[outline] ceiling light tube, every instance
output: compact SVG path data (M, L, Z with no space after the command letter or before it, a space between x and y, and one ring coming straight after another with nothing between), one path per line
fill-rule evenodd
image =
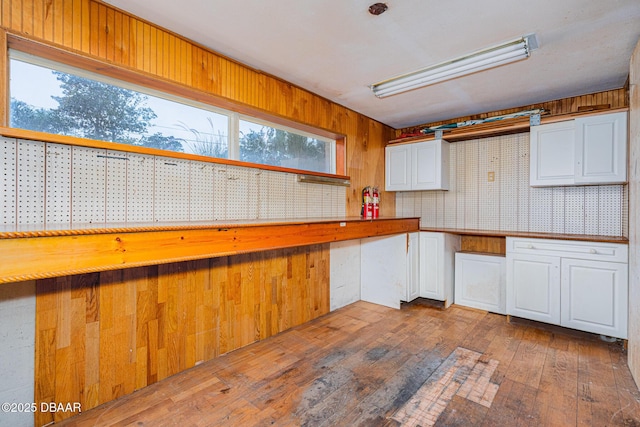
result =
M532 34L495 47L483 50L413 72L399 76L371 85L371 89L377 97L382 98L455 78L516 61L528 58L532 49L538 46L535 42L535 35Z

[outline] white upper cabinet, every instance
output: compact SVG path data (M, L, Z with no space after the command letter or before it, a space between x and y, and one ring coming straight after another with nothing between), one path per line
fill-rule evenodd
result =
M530 134L530 186L552 186L573 185L575 172L575 123L572 120L531 127Z
M411 145L407 145L386 146L385 153L385 189L388 191L405 191L411 189Z
M437 140L406 144L387 146L385 150L385 187L386 191L433 190L447 190L449 174L449 146L445 140Z
M626 180L627 112L621 112L583 117L578 119L530 127L530 186L541 186L586 185L624 183Z
M577 184L620 183L626 180L627 112L593 116L576 119L576 141L581 142L576 144L575 167L575 179Z

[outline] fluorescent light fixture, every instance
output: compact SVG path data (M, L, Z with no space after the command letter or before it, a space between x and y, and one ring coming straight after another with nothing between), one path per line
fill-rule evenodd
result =
M441 82L520 60L528 58L532 50L539 47L534 33L503 44L479 51L406 74L385 80L370 86L372 91L378 98L382 98Z

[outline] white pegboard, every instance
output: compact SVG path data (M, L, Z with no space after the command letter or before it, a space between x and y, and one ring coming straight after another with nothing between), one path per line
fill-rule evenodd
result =
M189 219L192 221L202 221L213 220L214 216L214 168L213 164L204 162L192 161L190 164L190 189L189 200L190 210Z
M572 187L529 187L529 133L460 142L450 144L450 188L448 192L434 191L396 193L396 214L401 215L420 215L422 227L448 227L492 230L545 232L623 236L628 234L627 224L628 191L625 185ZM495 172L495 183L487 183L487 174L491 171Z
M346 216L346 206L347 188L340 186L335 188L337 200L337 205L335 213L335 216ZM381 197L380 203L384 203Z
M500 221L501 199L500 195L501 173L501 158L500 140L497 138L482 139L477 142L479 149L478 190L478 224L481 229L500 230ZM494 172L494 181L489 183L488 176L489 172Z
M422 222L428 227L437 227L437 196L435 191L426 191L424 192L412 192L410 198L409 206L411 206L414 212L419 211L421 216Z
M295 218L302 218L311 217L308 214L308 200L307 191L309 187L307 183L300 183L296 181L295 185L294 210L295 208L294 215Z
M456 155L457 161L455 165L456 173L456 228L465 228L466 196L467 195L465 181L466 183L466 143L460 142L451 145L456 147ZM450 164L453 168L453 163Z
M584 227L585 212L584 191L585 187L561 187L553 190L559 193L561 190L564 197L564 206L556 208L554 207L554 227L556 222L560 224L553 228L558 230L557 233L580 234L585 234Z
M322 185L309 183L307 186L307 213L309 217L321 217L323 212L322 205ZM361 189L358 190L361 192Z
M552 189L552 212L551 216L552 228L550 229L553 233L557 233L562 234L565 232L565 187L557 187Z
M106 150L74 146L72 150L72 222L74 225L81 224L93 224L105 222L106 197Z
M529 222L530 197L529 172L530 163L529 156L529 133L517 135L518 155L517 162L518 177L517 175L518 197L517 201L518 207L518 226L516 230L521 231L529 231L530 227ZM514 166L506 164L502 169Z
M623 197L622 206L622 236L629 237L629 196L628 185L624 185L622 189L622 199Z
M127 164L127 184L126 188L127 200L127 222L138 223L148 223L153 221L154 209L155 167L155 157L153 156L129 153Z
M519 151L517 138L511 137L506 138L502 138L500 142L500 153L502 161L500 166L500 173L496 175L496 182L500 187L500 230L518 230L518 203L519 199L518 190L518 155Z
M479 229L479 217L478 219L479 204L478 183L479 175L478 171L479 147L476 140L466 141L465 148L465 157L466 172L465 191L466 195L465 206L465 228Z
M584 221L584 234L597 235L599 232L599 225L600 221L599 214L599 191L597 186L588 186L584 188L584 204L585 208Z
M180 159L161 157L155 157L155 192L154 221L158 222L189 221L189 161Z
M46 143L46 224L66 224L71 225L71 184L72 162L72 147L60 144Z
M255 176L250 169L232 166L228 166L226 176L226 193L227 193L225 218L230 219L248 219L248 207L251 202L253 206L255 197L249 197L250 181L255 187Z
M113 223L120 223L127 221L127 173L129 158L128 154L125 152L114 151L108 150L105 155L106 159L106 222Z
M268 200L266 204L267 209L266 218L271 219L282 219L287 217L286 194L286 174L268 171ZM323 194L322 192L324 188L329 186L317 185L320 189L320 196L322 201Z
M444 205L443 207L444 211L443 226L447 228L456 228L457 224L456 217L457 219L457 206L456 201L457 197L457 176L456 169L458 152L456 144L449 144L449 162L450 166L449 171L449 190L444 192L443 191Z
M296 214L295 208L296 198L296 188L297 184L296 179L296 175L290 174L284 174L285 182L285 194L286 200L285 204L286 208L286 216L289 218L295 218Z
M246 209L245 218L248 219L259 219L259 201L260 181L264 173L264 170L254 169L247 169L248 179L248 186L245 198Z
M618 236L622 235L622 217L623 195L622 186L616 185L612 186L599 186L599 200L600 206L599 210L600 220L600 230L598 234L608 236Z
M17 140L17 147L17 223L21 225L24 224L45 224L45 144L42 142L35 141Z
M227 218L226 213L227 207L226 207L228 183L227 174L227 165L214 165L214 220L221 220L230 219L232 218Z
M2 225L16 225L17 196L16 185L17 171L16 167L17 161L17 141L14 139L0 138L0 166L2 167L1 188L1 194L2 200L0 204L0 218Z

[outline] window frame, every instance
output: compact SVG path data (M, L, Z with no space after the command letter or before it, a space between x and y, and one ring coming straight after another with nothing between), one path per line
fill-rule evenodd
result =
M4 31L0 31L0 49L4 49L1 70L4 75L5 87L0 114L3 126L13 134L30 134L41 135L43 140L81 146L109 149L216 163L329 178L335 178L341 181L350 179L346 176L345 149L346 139L344 135L296 122L292 120L270 114L253 107L139 71L108 63L18 36ZM120 86L146 94L163 98L193 106L229 116L229 156L239 156L239 120L245 120L321 139L335 141L332 163L336 170L332 173L318 172L242 161L230 158L219 158L132 145L24 130L9 127L10 102L9 79L9 50L19 52L18 56L34 58L35 64L55 63L71 70L85 72L93 78L98 76L111 85L114 79Z

